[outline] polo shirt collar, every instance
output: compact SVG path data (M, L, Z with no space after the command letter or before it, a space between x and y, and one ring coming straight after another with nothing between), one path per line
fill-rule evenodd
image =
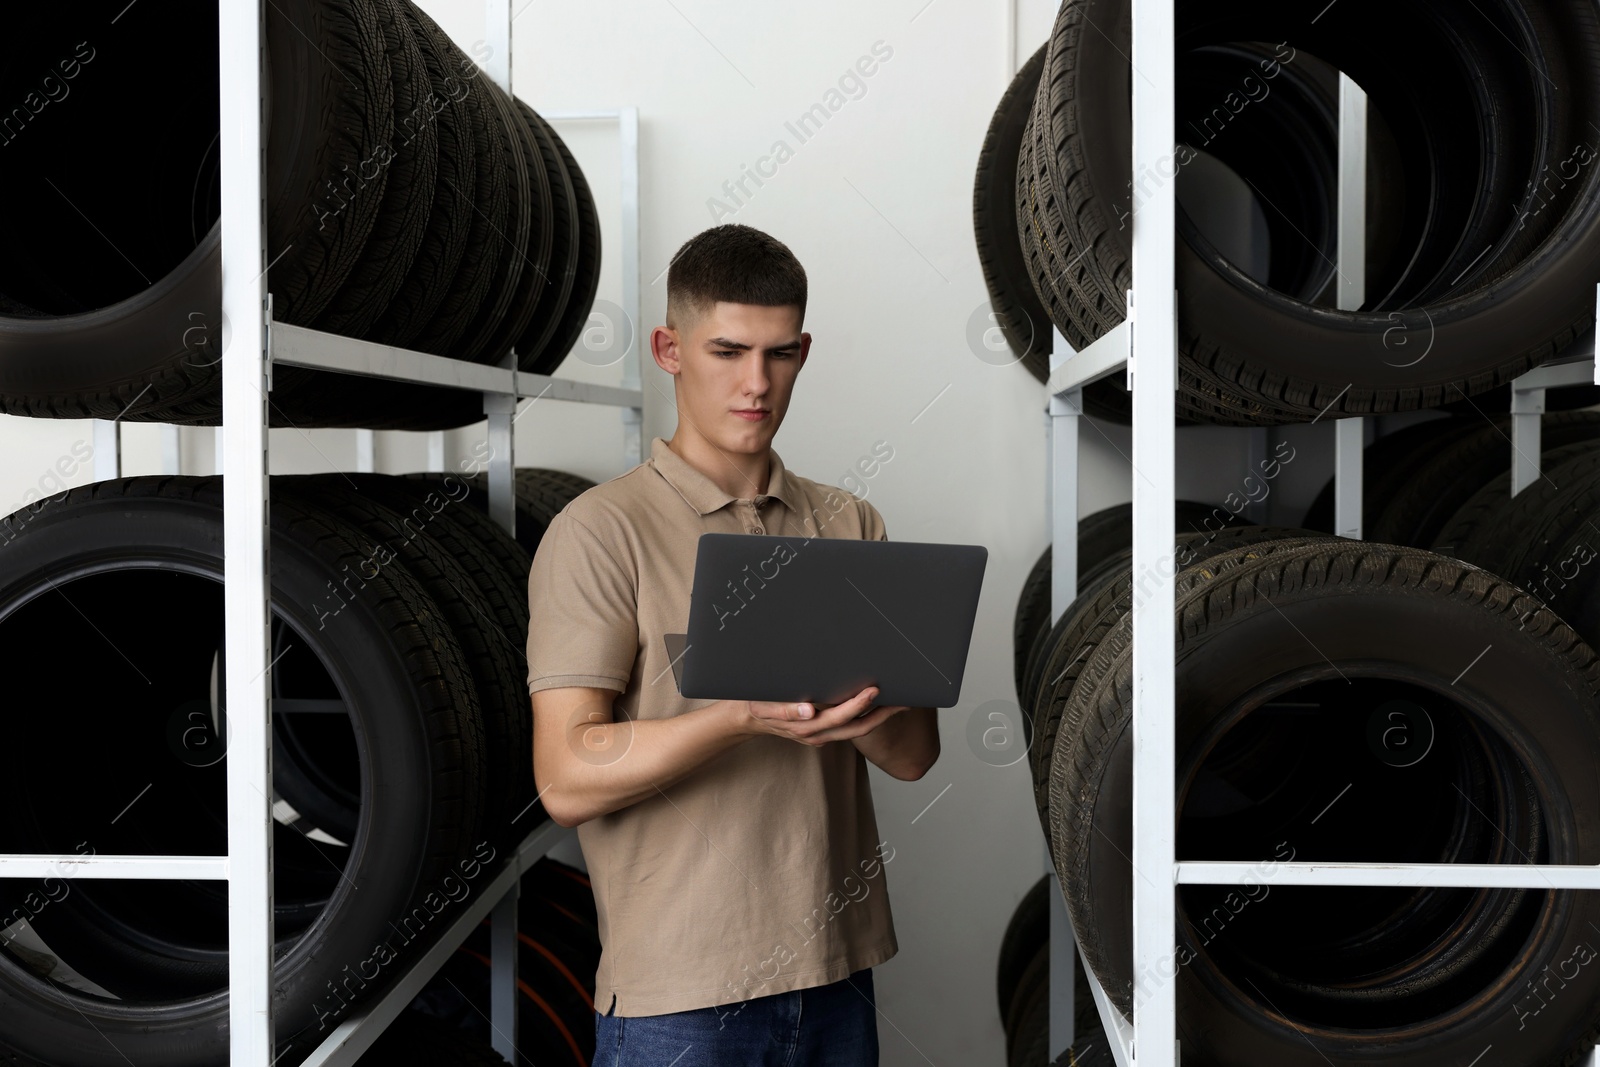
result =
M651 463L660 475L666 480L702 515L710 514L739 498L727 493L709 478L670 448L666 440L658 436L652 439ZM798 510L798 496L786 474L784 465L776 450L769 450L770 469L766 494L753 494L780 499L790 510Z

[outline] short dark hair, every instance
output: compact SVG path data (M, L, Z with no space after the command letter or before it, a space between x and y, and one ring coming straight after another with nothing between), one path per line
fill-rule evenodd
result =
M765 306L796 306L803 321L807 297L807 283L804 269L788 247L765 232L743 224L729 223L706 229L685 242L670 261L667 284L667 325L675 329L684 328L712 310L718 301Z

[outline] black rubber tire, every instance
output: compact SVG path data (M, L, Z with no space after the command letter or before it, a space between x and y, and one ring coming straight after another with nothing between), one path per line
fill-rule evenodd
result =
M538 263L529 266L527 248L543 227L541 217L549 196L540 196L547 183L538 152L508 93L485 79L482 83L491 105L491 125L502 146L510 195L505 228L490 237L494 267L488 295L455 347L454 356L475 362L496 363L505 353L490 351L488 346L508 315L521 310L517 302L524 292L520 284L525 269L537 269Z
M1452 515L1437 537L1434 550L1471 563L1529 587L1537 576L1520 573L1520 562L1533 550L1540 550L1549 542L1551 528L1564 524L1570 515L1568 498L1583 487L1600 462L1600 447L1587 440L1541 451L1541 477L1514 497L1510 494L1510 471L1488 482Z
M1226 126L1213 131L1205 106L1223 99L1281 54L1274 45L1243 42L1210 45L1184 53L1177 75L1185 88L1178 118L1185 140L1206 138L1194 147L1229 169L1252 187L1263 211L1270 260L1263 275L1253 263L1249 272L1258 282L1312 304L1331 307L1335 304L1337 240L1338 70L1309 55L1297 55L1292 62L1282 63L1268 93L1231 116ZM1382 263L1386 197L1372 197L1366 233L1373 239L1367 255L1375 268ZM1382 171L1384 145L1376 129L1369 137L1370 172ZM1193 205L1194 193L1181 172L1176 192L1187 213ZM1219 235L1197 230L1197 236L1214 244ZM1381 128L1382 116L1376 111L1371 126Z
M315 329L362 338L387 309L405 281L429 226L438 171L438 130L429 100L433 90L431 72L406 10L410 0L372 0L378 9L393 90L394 134L377 161L387 169L380 209L359 257L343 284L315 320Z
M364 766L385 772L363 776L362 823L344 871L331 867L329 902L302 935L279 947L275 969L276 1033L284 1046L317 1032L318 1014L331 1011L326 986L347 964L362 968L382 941L403 958L426 939L398 939L391 923L426 902L468 849L484 805L483 749L467 666L430 600L407 574L391 566L362 581L350 577L367 554L333 516L286 493L275 493L271 515L272 605L324 664L346 698ZM77 614L49 585L95 581L112 597L142 580L159 585L144 601L154 611L174 603L174 583L206 591L221 627L222 535L220 478L141 477L81 486L0 520L0 595L10 626L5 645L13 655L35 659L28 642L56 642ZM137 1061L203 1067L226 1060L228 1024L225 959L226 887L216 882L77 882L63 903L36 915L36 928L46 940L73 903L91 899L146 924L166 915L192 944L212 939L223 967L208 993L166 1000L150 989L163 963L147 952L139 986L120 1004L46 984L8 956L0 957L0 1016L6 1020L4 1040L28 1056L89 1067ZM115 701L89 701L83 708L115 707L117 713L88 732L75 720L37 716L16 725L18 743L52 743L38 752L90 748L87 736L116 747L114 761L75 760L86 775L63 797L28 789L25 774L8 777L7 851L74 851L85 827L138 793L170 761L169 788L154 788L90 843L98 853L216 854L226 850L221 764L188 768L163 750L170 705L132 674ZM70 599L142 670L194 675L192 657L175 656L171 627L115 624L118 614L97 610L82 583ZM330 598L329 585L345 579L349 600ZM69 964L92 978L95 961L70 959ZM206 785L179 788L190 771L207 779ZM279 830L276 850L281 857L294 832ZM42 730L68 731L66 738L24 737ZM61 617L59 626L39 614L48 608Z
M524 877L522 894L519 901L519 930L532 935L545 953L559 958L568 974L563 974L563 984L587 996L591 1010L601 951L595 900L585 872L557 861L545 859L549 871L536 870Z
M535 804L532 768L532 725L526 689L526 642L528 618L525 571L520 583L507 570L526 556L518 545L466 501L468 486L460 478L448 478L434 485L402 477L368 473L279 476L286 492L306 493L376 543L394 548L397 562L424 586L462 646L476 686L486 748L487 806L475 840L487 840L497 848L509 847L514 832L519 840L549 816Z
M424 97L426 112L415 121L432 125L437 143L437 175L423 239L397 293L365 336L372 341L406 348L433 316L453 286L466 249L473 222L478 163L473 124L478 120L471 90L455 76L455 63L460 54L434 21L412 3L399 5L420 47L429 80L429 94Z
M497 358L516 340L530 347L521 365L558 364L583 328L598 280L599 232L592 199L575 160L543 122L486 80L426 16L395 0L285 0L270 11L266 26L267 252L276 320L480 362ZM147 261L162 267L138 292L99 282L102 272L77 270L76 294L18 255L12 259L31 282L11 293L0 275L0 412L214 425L220 421L220 307L216 144L181 153L146 137L141 149L194 166L156 185L169 200L182 193L198 229L176 256L171 236ZM379 380L354 388L324 372L280 365L267 408L270 426L437 430L469 425L484 417L476 394ZM210 58L215 54L214 11L168 12L182 31L162 23L153 41ZM190 94L202 102L188 122L163 124L161 137L184 137L216 126L215 103L205 94ZM577 260L551 261L557 223ZM118 54L148 55L158 48L142 38L119 43ZM148 213L153 233L166 234L169 212Z
M541 350L528 352L533 364L524 368L540 374L553 374L578 343L587 324L597 293L602 254L602 238L597 210L586 178L574 155L555 129L546 123L546 132L563 160L571 183L578 227L574 284L565 301L557 327ZM632 324L635 344L639 344L638 324Z
M1003 1017L1007 1067L1020 1067L1041 1062L1045 1058L1044 1045L1047 1041L1049 968L1048 943L1034 947L1019 978L1017 990Z
M514 286L512 299L504 316L489 333L474 357L478 362L499 363L528 328L543 296L552 269L561 270L564 265L552 263L556 224L561 220L552 208L552 184L560 182L562 165L558 155L542 135L541 124L526 105L507 95L509 115L522 146L528 172L529 192L526 206L529 216L527 236L516 257L517 270L510 283Z
M1043 72L1046 46L1041 45L1016 73L996 107L979 154L974 181L973 204L974 238L994 318L1007 344L1028 372L1042 385L1048 380L1053 342L1052 325L1030 279L1016 225L1016 174L1024 130ZM1084 412L1096 417L1124 424L1130 421L1131 397L1117 375L1088 384L1083 391Z
M1015 998L1022 973L1040 945L1049 943L1049 875L1040 878L1024 895L1014 911L1001 940L997 964L996 979L998 1010L1003 1020Z
M1258 196L1280 207L1268 220L1274 255L1267 281L1302 300L1331 303L1335 192L1323 175L1333 169L1337 138L1337 71L1308 57L1299 64L1306 70L1280 66L1281 82L1244 121L1235 123L1219 148L1208 143L1220 166L1230 167L1256 188ZM1057 325L1075 348L1082 349L1117 323L1105 310L1085 304L1081 289L1084 256L1062 254L1075 239L1062 225L1062 202L1055 192L1054 167L1046 162L1051 150L1042 136L1050 93L1046 85L1034 98L1022 139L1010 202L1024 209L1014 211L1018 240L1036 296L1049 291ZM1237 67L1269 62L1273 53L1263 44L1235 44L1185 56L1179 72L1188 102L1213 94L1223 96L1239 78ZM1131 398L1116 375L1087 386L1084 403L1094 402L1092 413L1127 424L1131 416ZM1177 424L1213 421L1238 422L1240 416L1212 398L1190 393L1179 398ZM1369 259L1379 264L1389 252L1388 234L1391 211L1375 196L1369 216ZM1393 163L1382 115L1373 114L1371 173L1381 174ZM1062 324L1081 320L1094 324L1079 331ZM1300 208L1293 217L1281 213L1285 203ZM1196 233L1195 240L1209 249L1204 237ZM1069 285L1062 280L1070 274L1077 278Z
M549 124L520 99L514 101L519 113L534 135L541 151L550 191L547 227L552 239L548 255L548 266L536 279L535 306L524 330L515 338L514 346L521 369L531 369L559 326L577 274L581 236L572 178L566 161L557 147Z
M510 182L514 166L494 98L490 94L491 83L479 75L475 65L444 38L448 53L446 94L460 105L465 125L472 139L475 169L470 186L453 189L458 198L466 199L473 208L466 245L457 270L444 276L448 288L429 320L407 343L416 350L444 356L458 356L461 351L460 340L485 303L493 299L491 292L501 241L496 235L505 232L511 217L511 199L521 191Z
M454 271L429 279L429 284L443 286L430 319L414 325L407 345L416 350L454 358L471 358L469 330L481 329L510 302L496 286L506 280L503 259L508 228L514 223L522 195L518 168L522 160L520 147L511 144L496 93L504 97L446 37L444 91L472 140L473 172L458 175L442 174L438 185L470 208L465 244ZM361 390L300 390L284 404L299 426L358 426L415 431L446 430L474 424L485 419L481 396L470 391L373 378L361 383Z
M1047 938L1029 955L1008 1009L1002 1012L1007 1044L1007 1062L1010 1067L1043 1067L1048 1057L1049 1033L1049 947ZM1097 1037L1103 1039L1104 1031L1093 1000L1085 972L1080 961L1074 968L1074 1048L1090 1045Z
M1118 574L1131 566L1132 548L1122 548L1103 560L1094 568L1084 573L1078 584L1079 594L1051 627L1037 631L1030 648L1028 663L1019 697L1025 712L1023 718L1030 755L1041 754L1036 739L1042 742L1048 727L1043 723L1047 708L1041 707L1042 691L1051 683L1060 681L1059 669L1064 669L1065 663L1055 654L1062 640L1062 630L1069 625L1068 618L1075 615L1081 605L1094 601L1108 584L1114 583Z
M531 557L536 553L538 545L553 518L578 496L597 484L584 476L548 468L517 468L515 475L517 506L516 538ZM480 472L469 479L479 492L475 498L487 508L487 473Z
M1102 1030L1084 1038L1080 1038L1055 1061L1052 1067L1113 1067L1114 1062L1109 1039Z
M47 317L0 317L0 412L29 417L120 419L127 421L161 421L169 410L179 411L220 393L220 343L215 331L216 320L194 310L220 308L220 228L214 227L188 257L151 287L108 306L78 314Z
M1363 451L1363 532L1377 523L1383 510L1392 504L1408 483L1414 471L1425 465L1442 450L1473 434L1482 423L1462 419L1430 418L1376 438ZM1335 479L1330 477L1308 507L1299 524L1306 529L1332 533L1335 524L1334 503Z
M587 871L545 856L541 858L524 877L524 888L531 887L533 896L547 900L585 930L598 937L598 918L592 883Z
M1050 918L1049 908L1050 876L1045 875L1026 893L1013 914L1002 939L997 966L997 992L1000 1018L1004 1021L1017 997L1023 973L1042 945L1048 958ZM1080 964L1074 967L1074 1024L1077 1037L1101 1030L1101 1022L1094 1004L1084 968Z
M1256 285L1209 250L1179 210L1180 410L1190 417L1243 424L1306 421L1326 412L1348 415L1426 408L1497 386L1554 355L1593 320L1593 279L1600 274L1600 200L1593 171L1543 197L1533 197L1524 179L1554 165L1585 139L1600 96L1600 73L1587 61L1600 35L1588 5L1560 0L1501 9L1471 26L1429 2L1400 8L1367 0L1310 23L1278 5L1203 4L1180 13L1179 38L1185 51L1217 41L1287 39L1352 73L1389 121L1408 165L1403 194L1432 210L1409 213L1403 249L1417 251L1399 282L1355 313L1315 307ZM1032 116L1035 159L1019 169L1018 226L1036 233L1031 273L1046 309L1076 347L1120 322L1128 280L1128 232L1115 224L1128 187L1128 9L1125 0L1080 0L1062 6L1050 43L1044 82ZM1395 336L1427 328L1427 359L1394 360ZM1379 40L1367 31L1376 19L1396 29ZM1543 77L1530 87L1526 80L1530 54ZM1036 176L1049 170L1048 189Z
M536 519L541 531L570 503L583 493L597 484L584 476L565 471L546 468L523 467L516 470L516 481L519 506ZM480 474L476 476L486 489L486 475Z
M1600 661L1575 632L1521 590L1491 574L1421 550L1340 540L1308 545L1285 542L1261 558L1219 557L1178 575L1177 729L1180 856L1196 831L1182 813L1194 795L1200 763L1246 710L1324 676L1342 692L1350 674L1415 681L1447 702L1452 685L1470 714L1448 720L1440 758L1466 744L1512 760L1463 782L1491 806L1487 817L1470 796L1436 806L1432 820L1472 825L1497 862L1593 863L1600 858L1600 828L1588 814L1600 800L1593 767L1600 758ZM1539 1067L1570 1063L1574 1050L1594 1043L1600 974L1576 977L1574 996L1541 1003L1539 1026L1526 1026L1525 982L1564 959L1600 913L1600 899L1573 891L1398 891L1387 894L1410 908L1442 900L1478 925L1477 932L1388 952L1386 940L1363 946L1362 975L1329 970L1321 983L1303 974L1296 986L1264 963L1254 969L1199 944L1193 918L1180 891L1178 973L1181 1041L1202 1062L1264 1062L1300 1067L1340 1058L1410 1065L1468 1062L1491 1043L1513 1062ZM1052 824L1076 931L1114 1003L1126 1014L1131 1000L1131 948L1127 936L1132 885L1128 833L1130 665L1126 644L1106 641L1096 653L1074 696L1079 728L1059 734L1051 788ZM1432 848L1420 816L1374 844L1332 857L1309 845L1277 858L1366 860L1376 848L1391 862L1422 861ZM1275 937L1285 957L1312 953L1319 931L1275 909L1280 924L1257 928L1250 946ZM1312 804L1279 801L1264 832L1274 839L1292 822L1296 835L1312 835L1299 816L1328 811L1320 793ZM1374 834L1370 811L1392 799L1353 798L1335 820L1358 842ZM1257 843L1253 838L1219 848L1212 827L1206 859L1244 858ZM1348 775L1334 752L1318 751L1313 760L1319 780ZM1304 760L1274 767L1274 779L1294 780ZM1356 909L1361 891L1338 887L1335 898ZM1369 770L1361 772L1370 794L1374 782L1403 790ZM1446 840L1444 860L1474 859ZM1462 672L1475 647L1496 650Z
M1566 498L1566 522L1550 531L1552 539L1519 561L1519 571L1532 579L1536 574L1538 581L1527 580L1529 591L1542 600L1591 645L1600 644L1600 591L1597 587L1594 562L1600 542L1595 536L1595 518L1600 512L1600 476L1590 474L1582 491Z
M504 1067L505 1062L491 1045L457 1027L451 1026L422 1012L406 1010L394 1019L366 1052L356 1062L363 1067Z
M360 255L341 286L310 325L321 331L364 338L401 290L429 228L439 170L438 131L429 102L433 90L428 64L404 9L412 5L394 0L369 0L377 11L393 89L394 117L392 137L363 162L383 172L380 209ZM387 389L396 384L380 380L356 381L305 368L274 367L270 414L274 424L302 427L388 425L394 421ZM362 189L357 197L375 195L375 191Z
M0 227L5 254L0 269L0 412L37 417L145 420L163 404L181 404L215 389L216 328L220 293L216 92L168 95L162 123L148 122L151 65L182 66L186 78L215 85L217 66L216 5L177 0L112 21L120 10L104 3L12 9L0 47L0 89L7 97L0 193L14 208ZM107 160L138 155L142 163L104 181Z
M553 237L548 213L549 183L537 137L516 108L516 102L491 82L479 78L479 89L488 101L492 138L498 141L506 168L504 179L509 195L504 224L485 234L490 278L482 301L443 354L473 362L498 362L533 314L539 283L546 272ZM335 412L303 425L355 425L416 431L449 429L474 424L485 419L481 395L465 390L388 381L365 386L360 397L360 415L352 415L341 393L329 398ZM437 350L437 340L428 336L421 344L422 351Z
M1508 503L1512 452L1510 419L1502 416L1481 423L1476 431L1455 441L1454 446L1440 449L1415 468L1364 534L1366 540L1428 548L1436 542L1446 522L1485 485L1506 474ZM1570 444L1600 440L1600 413L1578 411L1547 414L1541 420L1541 452L1548 453Z
M1047 654L1042 656L1032 684L1033 729L1028 752L1033 778L1036 807L1048 847L1055 847L1051 830L1050 787L1057 734L1072 699L1078 681L1100 642L1114 633L1128 610L1134 584L1131 566L1131 551L1124 550L1057 622L1046 639ZM1177 569L1193 566L1245 546L1266 544L1263 551L1269 551L1285 539L1319 537L1312 531L1286 527L1245 525L1179 534L1173 562Z
M595 1050L594 981L601 950L595 923L595 906L586 873L545 856L523 877L518 907L519 953L519 1067L565 1064L584 1067L593 1062ZM491 1037L489 987L489 925L485 921L415 999L412 1006L487 1041Z
M470 508L450 510L449 516L497 568L504 581L517 590L517 614L507 625L513 630L520 630L525 638L528 621L526 586L532 557L525 547L488 516L485 494L467 478L460 481L467 487L466 501ZM420 498L433 489L445 490L452 495L460 493L460 488L451 482L452 475L429 479L420 479L409 476L395 477L396 482L403 483L409 492Z
M978 255L995 320L1011 350L1040 384L1047 382L1052 344L1050 321L1033 288L1016 233L1015 177L1023 130L1043 73L1046 46L1041 45L1016 73L995 108L978 157L973 196L973 226Z
M567 504L596 483L580 475L548 468L518 468L515 473L516 493L516 516L515 539L527 554L530 562L549 523ZM484 514L488 513L487 475L482 471L463 477L474 489L469 501ZM414 472L404 476L411 479L437 482L448 476L434 472ZM527 575L525 571L520 577L525 583Z
M1554 611L1588 643L1600 642L1600 614L1597 610L1593 563L1600 540L1595 534L1595 521L1600 512L1600 444L1591 441L1557 448L1547 453L1544 476L1513 499L1508 496L1508 477L1497 478L1457 515L1454 526L1441 538L1462 538L1461 556L1516 583Z
M1029 665L1040 634L1049 630L1053 546L1047 546L1028 574L1018 600L1013 627L1013 663L1014 681L1019 697L1029 691L1025 685ZM1103 509L1079 520L1078 537L1078 563L1081 587L1086 588L1092 572L1119 550L1131 546L1132 524L1132 504L1122 504ZM1219 509L1198 502L1181 500L1175 502L1175 521L1179 530L1197 529Z
M387 14L372 0L277 0L266 12L266 150L267 256L275 320L309 326L322 314L355 269L383 208L389 168L374 165L396 140L394 85L384 30Z
M588 1067L595 1055L594 990L584 985L593 981L593 973L582 977L559 952L560 946L548 943L538 928L527 929L519 922L519 973L517 1005L519 1024L517 1067ZM489 926L486 920L449 959L439 975L460 998L454 1012L464 1023L488 1039L487 1027L480 1024L489 1009L491 972ZM453 1006L441 997L436 1011L442 1014Z
M7 1067L52 1067L52 1065L44 1063L31 1057L22 1055L0 1044L0 1065Z
M1463 415L1509 414L1512 388L1507 384L1473 396L1442 405L1441 410ZM1548 388L1545 394L1545 409L1547 413L1573 411L1600 405L1600 386L1583 384Z

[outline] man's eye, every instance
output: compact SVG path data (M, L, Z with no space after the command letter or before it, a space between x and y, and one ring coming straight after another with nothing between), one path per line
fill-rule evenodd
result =
M735 356L739 353L729 350L720 350L713 353L719 356Z

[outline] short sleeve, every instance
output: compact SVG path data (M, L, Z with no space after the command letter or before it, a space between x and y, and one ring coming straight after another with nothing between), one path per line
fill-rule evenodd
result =
M862 498L860 505L863 512L863 539L887 541L887 535L883 518L874 505Z
M583 522L564 510L554 517L539 542L528 578L530 618L527 645L529 694L545 689L574 686L611 689L625 693L634 667L638 645L637 601L632 573Z

